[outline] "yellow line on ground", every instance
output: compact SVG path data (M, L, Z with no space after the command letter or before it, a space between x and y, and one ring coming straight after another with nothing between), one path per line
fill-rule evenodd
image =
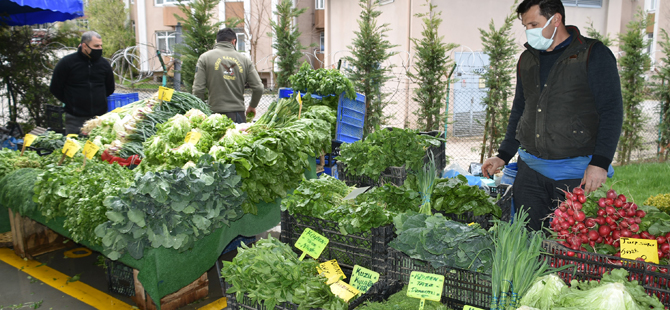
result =
M0 260L53 287L97 309L112 309L116 310L133 309L137 309L80 281L76 281L68 283L67 281L70 277L37 261L31 260L25 260L16 255L11 249L5 248L0 248Z
M226 297L223 297L211 303L200 308L197 309L199 310L221 310L227 307L227 301Z

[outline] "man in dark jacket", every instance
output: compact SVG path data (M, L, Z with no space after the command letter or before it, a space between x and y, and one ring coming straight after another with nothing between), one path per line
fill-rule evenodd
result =
M51 93L59 100L65 104L66 120L66 134L78 134L85 121L107 112L107 97L115 91L115 83L112 69L108 61L102 57L102 43L101 36L93 30L83 33L77 52L73 53L62 58L55 67L51 81L50 88Z
M537 231L548 224L547 217L558 201L566 199L562 191L582 186L587 193L596 190L614 173L611 165L621 131L623 117L622 96L616 60L612 52L599 41L583 37L575 26L565 26L565 11L561 0L524 0L516 9L526 30L528 42L519 60L517 70L517 87L505 138L498 150L498 155L486 160L481 168L485 177L493 174L518 153L518 171L513 186L514 205L521 206L530 214L529 227Z

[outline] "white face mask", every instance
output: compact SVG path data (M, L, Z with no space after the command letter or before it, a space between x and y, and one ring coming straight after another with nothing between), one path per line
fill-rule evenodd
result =
M553 41L557 28L555 28L554 32L551 38L547 39L542 34L543 29L548 26L555 15L554 14L547 22L544 27L531 29L526 30L526 34L529 45L534 48L541 51L547 50L551 45Z

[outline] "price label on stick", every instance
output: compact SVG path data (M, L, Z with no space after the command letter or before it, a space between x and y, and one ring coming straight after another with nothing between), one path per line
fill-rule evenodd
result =
M365 293L378 281L380 276L379 273L373 271L355 264L353 269L351 277L350 284L351 285L363 293Z
M362 293L355 288L344 282L340 280L330 285L332 293L342 299L346 302Z
M172 96L174 92L174 89L168 88L161 86L160 85L159 90L158 99L166 101L171 101Z
M326 237L323 236L309 228L306 228L296 242L295 247L304 252L303 253L300 258L300 261L304 259L305 255L308 255L317 260L327 245L329 241Z
M91 160L98 151L100 148L100 147L96 145L89 140L86 143L83 150L83 153L87 159Z
M327 286L338 281L346 278L346 276L335 259L322 263L317 268L319 273L324 275L327 280Z
M37 138L37 136L30 134L26 134L24 137L23 142L24 140L23 144L25 147L29 147Z
M641 239L633 238L620 238L620 248L621 258L635 260L639 258L643 258L647 262L651 262L657 264L659 263L658 252L658 245L656 240Z
M444 276L440 275L413 271L410 276L408 285L407 296L424 300L439 301L441 300L444 282Z
M71 158L78 152L81 147L77 142L68 138L65 143L61 152Z
M195 131L191 131L189 132L188 132L185 138L185 143L189 143L193 145L196 145L200 139L202 135L200 132Z

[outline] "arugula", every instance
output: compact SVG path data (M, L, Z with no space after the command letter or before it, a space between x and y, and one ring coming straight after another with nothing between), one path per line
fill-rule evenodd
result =
M502 214L501 208L497 206L494 198L477 186L470 186L464 175L459 175L453 178L437 179L430 199L432 202L433 208L438 211L442 211L448 214L461 214L467 212L473 212L473 216L478 216L491 213L499 219Z
M426 154L426 148L433 146L439 146L441 142L441 138L437 138L427 135L419 135L417 130L395 128L392 130L378 130L368 135L365 140L342 144L340 154L336 159L346 165L345 168L348 174L359 176L365 175L373 179L378 179L383 171L391 166L395 166L399 167L404 166L409 170L416 171L423 165L423 159Z
M102 238L103 254L113 260L119 259L125 251L137 260L143 257L144 248L150 246L154 248L162 247L177 249L182 252L192 247L195 242L219 228L241 217L243 213L240 207L247 195L240 189L241 177L235 174L233 165L215 162L211 156L204 155L195 167L190 167L186 169L176 168L172 170L155 173L137 174L133 186L120 192L117 196L109 196L104 201L104 206L110 210L105 213L109 220L95 227L95 236Z
M398 250L413 258L430 262L435 269L445 266L490 274L491 270L494 249L492 240L488 233L476 224L471 226L448 220L441 213L430 216L413 212L396 215L393 221L396 229L397 237L388 244L393 248Z
M326 309L330 310L347 309L346 303L334 295L326 283L326 278L317 273L318 262L310 258L300 261L289 245L280 242L270 236L268 239L259 240L250 248L243 244L238 250L237 256L230 262L224 261L224 266L221 272L223 278L233 286L226 293L235 293L237 300L243 300L244 295L250 299L252 303L263 303L266 309L274 309L276 305L285 302L291 302L298 305L298 310L319 309Z

